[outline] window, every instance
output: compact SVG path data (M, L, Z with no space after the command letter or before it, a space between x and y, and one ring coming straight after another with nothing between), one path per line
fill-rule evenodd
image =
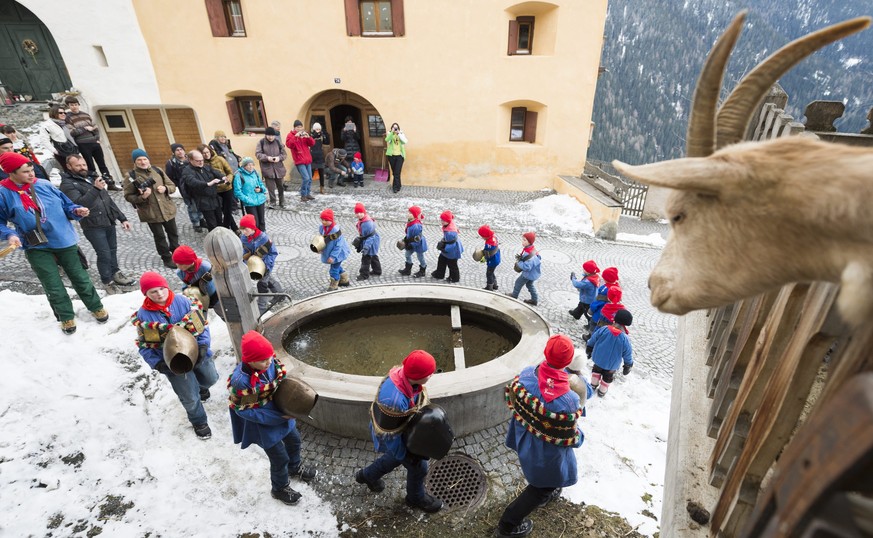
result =
M531 55L533 50L534 26L534 22L535 18L531 16L521 16L509 21L508 55Z
M525 107L514 107L511 109L510 126L510 134L509 139L510 141L534 143L536 138L537 117L538 113L530 111Z
M253 132L263 132L268 125L267 117L261 96L240 96L226 102L233 133L240 133L244 131Z
M130 130L126 115L124 111L101 111L100 113L107 132L129 132Z
M241 0L205 0L206 9L213 37L245 37L246 35L241 3Z
M393 37L403 36L405 32L403 0L344 0L348 36Z
M386 134L386 128L383 121L382 117L379 115L368 115L368 121L369 137L379 137L384 138Z

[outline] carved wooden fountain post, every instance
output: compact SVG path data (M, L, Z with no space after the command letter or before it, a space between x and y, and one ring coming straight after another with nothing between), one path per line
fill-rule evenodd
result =
M245 265L241 263L243 254L240 238L228 228L217 227L206 235L204 242L205 251L212 265L212 273L218 296L238 362L242 359L240 345L243 334L257 327L258 309L256 303L249 294L254 284Z

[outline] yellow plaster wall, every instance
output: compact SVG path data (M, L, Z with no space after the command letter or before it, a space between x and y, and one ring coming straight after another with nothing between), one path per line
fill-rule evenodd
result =
M304 118L312 97L326 90L343 89L362 95L376 107L386 123L399 122L409 139L403 180L411 184L503 189L534 189L550 187L556 174L578 174L584 165L608 0L568 0L555 3L445 0L438 2L405 0L405 37L373 38L347 36L343 1L313 2L278 0L242 0L247 38L212 37L203 0L132 0L150 51L163 104L191 106L196 112L206 141L217 128L231 133L226 108L227 95L244 89L262 93L269 120L280 119L284 135L295 118ZM545 51L543 55L511 56L506 55L508 22L518 15L535 15L534 52ZM534 103L539 114L536 144L508 141L510 108L520 102ZM230 135L235 149L242 155L252 155L258 137Z

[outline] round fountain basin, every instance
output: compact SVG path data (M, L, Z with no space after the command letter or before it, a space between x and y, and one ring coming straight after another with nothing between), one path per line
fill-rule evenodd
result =
M503 388L524 367L539 362L549 333L549 326L532 308L511 298L482 290L455 286L423 284L369 286L314 296L284 309L262 322L262 329L291 375L300 376L319 393L319 401L312 413L312 426L341 436L369 439L369 409L380 383L392 366L398 365L412 349L423 349L434 355L439 370L426 385L431 400L446 409L456 436L460 436L491 427L508 419L509 414L504 401ZM459 360L454 350L463 343L463 359ZM451 327L460 322L460 336Z

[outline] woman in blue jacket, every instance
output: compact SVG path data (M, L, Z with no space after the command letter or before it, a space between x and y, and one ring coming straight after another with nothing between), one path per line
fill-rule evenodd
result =
M320 213L321 225L318 232L324 237L325 246L321 253L321 261L330 266L328 290L336 290L338 286L346 287L350 285L348 273L343 269L342 264L351 252L346 240L342 235L340 227L336 222L333 209L327 208Z
M242 203L245 213L254 215L257 228L262 232L266 231L265 220L265 205L267 198L267 188L260 175L255 168L254 161L251 157L244 157L234 177L233 188L235 197Z
M419 270L413 275L416 279L425 276L427 266L424 255L428 248L426 239L423 235L423 229L422 222L423 218L422 209L418 206L411 206L408 211L405 237L404 237L406 264L404 269L399 270L400 275L409 276L413 265L412 260L413 253L415 253L419 262Z
M449 275L446 280L451 283L455 283L459 282L460 278L458 262L463 252L463 247L460 241L458 233L458 229L454 221L454 217L451 211L446 210L440 216L443 233L443 239L439 242L437 247L440 252L438 259L437 269L431 273L431 277L438 279L444 279L447 267L449 271Z

